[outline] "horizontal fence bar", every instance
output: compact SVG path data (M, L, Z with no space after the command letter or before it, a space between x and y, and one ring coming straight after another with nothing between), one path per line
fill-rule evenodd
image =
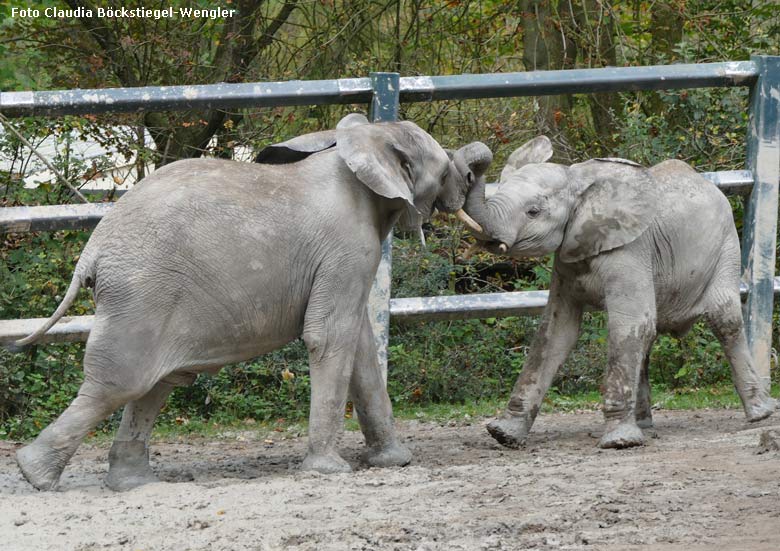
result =
M220 108L224 109L333 104L368 103L373 96L370 78L351 78L347 79L247 83L227 83L185 86L167 86L27 92L0 92L0 112L11 117L38 115L74 115L85 114Z
M111 202L99 203L0 208L0 233L40 231L50 231L72 229L92 229L114 204ZM720 189L727 193L747 192L751 189L753 182L751 171L730 171L701 173L704 177L716 183ZM497 184L488 184L488 194L494 192Z
M730 194L742 194L749 193L752 189L754 182L753 173L749 170L737 170L733 171L728 171L710 172L702 173L702 176L714 183L725 193Z
M757 66L751 61L632 67L611 67L603 68L480 74L426 77L401 77L401 101L425 101L455 99L466 99L604 92L676 89L685 88L751 86L759 76Z
M38 343L79 342L86 341L93 325L94 315L84 316L62 317L46 334L42 336ZM30 319L7 320L0 320L0 345L9 344L32 333L44 324L47 318L28 318Z
M523 315L536 315L542 312L548 300L548 291L526 291L480 294L427 297L399 298L391 299L390 308L391 318L395 320L433 321L483 318L488 317L501 317Z
M71 229L89 229L94 228L103 216L113 207L114 203L110 202L98 203L76 204L42 206L25 206L0 208L0 233L40 231L49 231Z
M397 298L390 300L390 316L395 321L440 321L497 317L539 315L547 303L548 291L521 291L513 292L429 297ZM77 342L86 340L93 324L94 316L63 317L48 333L41 338L40 343ZM17 320L0 320L0 345L4 345L29 335L45 323L46 318L34 318ZM774 292L776 299L780 294L780 277L774 277ZM743 284L740 291L744 297L747 293L747 287Z
M189 109L248 108L326 104L369 103L373 97L370 78L347 78L349 79L243 83L224 83L207 85L88 89L82 90L0 92L0 112L11 117L38 115L73 115L93 113L185 110ZM749 86L757 79L758 71L753 61L634 67L611 67L605 68L439 76L401 77L399 99L403 102L600 92L736 86Z

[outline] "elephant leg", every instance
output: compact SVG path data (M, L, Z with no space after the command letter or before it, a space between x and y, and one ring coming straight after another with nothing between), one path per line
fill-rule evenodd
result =
M656 335L654 302L643 306L638 294L633 297L617 304L613 301L607 301L609 322L608 365L605 381L604 402L603 410L606 423L605 432L598 444L600 448L625 448L644 444L644 436L637 423L637 398L641 373ZM647 316L648 312L652 312L653 316Z
M540 327L534 339L522 370L515 384L507 407L501 416L488 424L487 429L493 438L506 447L517 448L524 444L528 433L539 411L543 398L559 368L563 364L578 338L582 311L581 307L558 291L557 278L554 277L550 292L550 299L544 313Z
M109 330L109 324L98 317L88 340L84 358L84 380L75 399L61 415L41 432L33 442L17 451L16 460L25 478L38 489L47 490L55 488L66 465L84 438L97 424L123 405L146 394L151 389L138 375L135 355L130 352L123 354L116 344L126 336L133 338L132 331L116 326Z
M175 385L160 381L144 396L127 404L124 409L121 423L109 454L109 469L106 479L106 486L115 491L125 491L144 484L159 481L150 466L148 442L157 416Z
M344 287L355 290L340 302L334 301L334 290L328 286L315 282L305 316L303 338L309 352L311 391L309 426L309 447L301 468L325 473L350 472L352 467L337 452L338 438L343 428L343 419L358 340L354 337L359 334L365 313L365 306L370 280L367 276L362 294L359 286L361 282L349 281L343 283Z
M365 440L367 449L361 459L367 464L373 467L406 466L412 460L411 452L399 442L395 430L391 403L381 373L376 351L376 346L370 320L366 312L360 331L353 370L350 382L350 392Z
M770 416L775 408L775 401L770 397L768 390L762 382L755 368L745 334L739 299L735 294L725 305L707 314L707 320L713 332L720 342L729 361L731 368L732 379L742 403L748 422L757 422Z
M40 490L51 490L55 488L66 465L88 432L122 405L112 397L105 394L103 388L90 382L85 382L80 388L77 396L64 412L53 422L43 430L33 442L17 451L16 460L25 478L35 487Z
M653 427L653 422L651 408L651 389L649 379L649 364L650 354L648 350L643 361L639 377L636 405L636 417L637 425L643 429L649 429Z

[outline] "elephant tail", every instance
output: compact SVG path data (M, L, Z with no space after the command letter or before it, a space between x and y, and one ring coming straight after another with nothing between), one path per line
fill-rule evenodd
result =
M63 299L55 311L43 326L28 336L14 342L6 347L10 352L21 352L29 345L35 342L57 323L58 320L63 317L75 300L82 285L89 288L94 280L94 275L90 277L89 272L94 271L86 266L92 263L82 262L85 259L83 254L82 257L78 263L71 281L66 293Z

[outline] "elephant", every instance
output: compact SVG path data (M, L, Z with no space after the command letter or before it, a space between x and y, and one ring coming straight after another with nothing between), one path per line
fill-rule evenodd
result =
M399 442L394 427L392 409L379 366L373 333L366 309L369 292L380 258L382 241L406 211L427 219L435 208L450 213L462 208L468 187L484 173L493 157L487 146L476 141L448 154L430 135L410 121L369 124L365 116L354 114L344 118L334 130L306 135L272 147L272 153L288 153L288 159L275 163L251 163L214 159L182 159L154 171L123 196L95 228L79 259L66 295L44 327L14 344L23 348L45 333L69 308L81 287L92 288L96 313L83 358L84 380L73 403L31 443L17 450L16 460L24 476L36 489L54 489L64 468L87 433L100 421L124 405L122 419L110 452L106 486L121 491L157 480L149 464L149 437L157 414L174 386L190 384L199 372L216 372L226 364L251 359L301 337L308 349L311 383L308 450L300 468L325 473L347 472L352 469L336 450L347 398L350 393L367 446L362 459L369 466L403 466L411 461L410 451Z
M540 136L514 151L503 169L497 191L486 199L484 182L480 181L469 190L464 209L476 224L470 228L478 248L516 258L537 257L555 253L548 301L538 330L505 411L486 428L493 437L508 448L524 445L546 391L577 340L584 307L608 312L608 358L603 393L604 433L598 444L602 448L624 448L644 444L643 430L653 427L648 374L650 349L658 333L685 334L700 316L706 320L720 342L731 365L732 378L750 423L771 416L775 405L755 369L745 336L740 304L740 246L729 202L719 189L681 160L666 160L647 169L629 160L614 158L593 159L569 166L547 162L554 154L549 138Z

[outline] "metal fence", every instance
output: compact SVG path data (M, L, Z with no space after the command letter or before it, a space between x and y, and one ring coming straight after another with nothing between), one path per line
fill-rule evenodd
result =
M0 92L0 112L9 117L208 108L252 108L301 105L369 103L372 121L397 120L400 102L407 102L604 92L740 86L750 88L746 170L710 173L704 175L726 192L749 193L744 220L742 249L744 312L749 343L760 374L769 382L773 297L780 292L780 280L774 273L777 234L778 190L780 179L780 56L753 56L750 61L679 65L450 76L401 77L396 73L373 73L367 78L329 80L32 92ZM547 291L538 291L398 299L390 299L390 238L383 245L383 258L372 292L371 306L381 361L386 367L389 318L427 320L457 319L540 314L547 301ZM0 208L0 233L93 228L112 204L98 204ZM82 341L88 337L92 316L63 318L41 342ZM0 345L22 337L40 326L42 319L0 320Z

